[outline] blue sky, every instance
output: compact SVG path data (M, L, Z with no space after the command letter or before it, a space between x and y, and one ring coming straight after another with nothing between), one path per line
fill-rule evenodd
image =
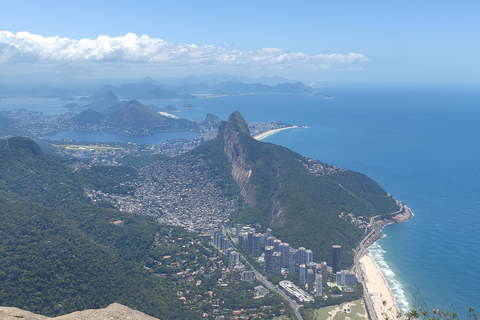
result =
M135 76L179 76L195 73L225 72L250 76L276 75L303 80L378 82L437 82L480 83L480 1L474 1L332 1L195 1L76 1L18 1L2 0L0 14L0 30L6 32L0 39L0 73L11 74L38 71L68 72L97 77L119 76L126 73ZM149 36L140 40L124 36L130 33ZM77 41L84 38L92 40L86 48ZM107 42L109 47L100 53L94 47L104 48ZM134 41L134 45L127 47L123 44ZM108 36L100 41L95 40L102 35ZM16 34L25 31L29 34Z

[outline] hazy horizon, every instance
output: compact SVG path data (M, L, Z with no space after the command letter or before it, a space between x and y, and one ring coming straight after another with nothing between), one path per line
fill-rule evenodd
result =
M341 82L411 82L480 83L480 65L477 61L480 51L476 40L480 30L477 20L480 4L466 0L459 5L432 1L391 3L376 1L365 3L323 3L308 1L293 5L289 2L261 3L250 1L239 3L218 4L213 2L160 3L151 1L136 3L119 2L114 5L102 2L60 3L53 1L36 2L32 1L5 1L0 12L0 74L11 76L48 72L85 78L156 78L225 73L254 78L262 76L276 76L304 81ZM19 10L21 6L30 10Z

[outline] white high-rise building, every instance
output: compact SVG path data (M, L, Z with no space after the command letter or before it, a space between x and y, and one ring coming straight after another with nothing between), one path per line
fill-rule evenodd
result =
M306 282L306 268L305 264L301 264L299 268L300 276L300 282L303 286Z
M313 262L313 254L312 250L308 249L306 250L305 251L305 264L308 265L312 262Z
M316 296L322 296L323 294L323 282L322 275L318 274L316 276Z

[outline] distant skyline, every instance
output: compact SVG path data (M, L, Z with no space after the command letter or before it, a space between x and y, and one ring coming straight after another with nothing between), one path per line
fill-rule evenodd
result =
M374 1L357 2L335 1L305 1L298 3L283 1L244 1L240 2L196 1L167 2L159 1L119 1L115 2L91 1L74 2L46 1L17 1L3 0L0 12L0 75L17 75L35 72L54 72L82 77L109 78L113 77L132 78L150 76L154 78L195 74L228 73L252 77L267 76L278 76L305 81L382 82L427 82L480 83L480 23L480 3L476 1L462 1L455 3L443 1L408 1L396 2Z

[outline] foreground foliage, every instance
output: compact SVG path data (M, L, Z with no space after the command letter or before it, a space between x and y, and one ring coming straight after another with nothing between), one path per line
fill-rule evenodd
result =
M49 316L54 316L88 308L100 308L117 302L163 319L175 319L196 318L197 314L185 309L174 295L169 282L144 270L142 261L149 254L156 233L164 232L164 228L146 217L136 217L116 211L105 206L89 204L83 193L82 178L70 171L57 160L46 155L32 141L21 138L13 138L8 141L0 141L0 217L2 221L0 225L0 304L6 306L13 306ZM119 220L124 221L120 226L111 223Z

